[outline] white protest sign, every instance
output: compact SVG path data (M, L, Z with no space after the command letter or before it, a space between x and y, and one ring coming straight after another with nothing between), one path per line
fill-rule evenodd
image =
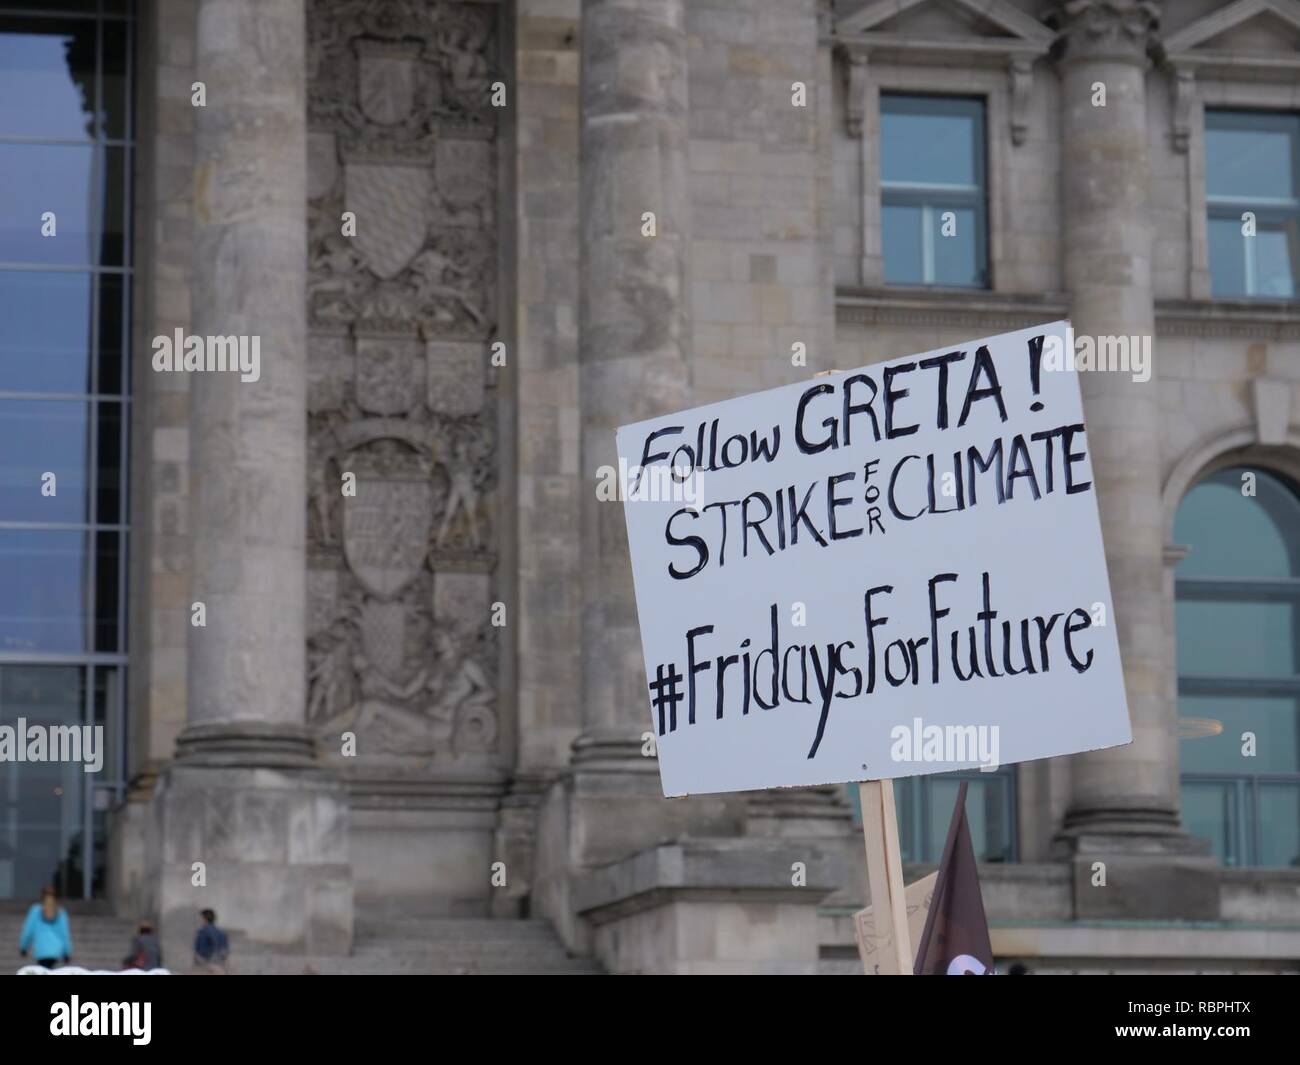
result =
M626 475L625 512L661 778L666 796L899 777L1010 763L1120 745L1131 736L1071 333L1059 322L835 374L623 427L616 438Z

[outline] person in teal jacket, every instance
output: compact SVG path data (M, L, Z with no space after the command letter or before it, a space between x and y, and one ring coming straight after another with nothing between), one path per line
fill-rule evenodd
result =
M19 947L21 955L25 957L30 952L40 965L51 969L70 960L73 948L66 909L59 907L55 890L51 885L42 889L41 902L32 906L29 910L20 935Z

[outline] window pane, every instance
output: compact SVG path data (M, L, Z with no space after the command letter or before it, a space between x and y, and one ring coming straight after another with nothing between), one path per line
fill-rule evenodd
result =
M90 340L92 316L91 275L83 273L0 271L0 391L87 393L90 388Z
M1266 471L1235 467L1217 472L1191 489L1178 508L1174 529L1175 541L1191 549L1176 568L1177 577L1258 578L1287 578L1300 575L1300 501L1286 483ZM1243 493L1251 480L1255 490L1254 497Z
M1208 236L1212 294L1217 297L1248 296L1246 267L1245 238L1241 231L1242 222L1236 217L1223 218L1211 217L1208 223Z
M97 263L106 266L123 266L126 261L126 235L124 227L125 197L125 169L126 149L118 147L103 148L104 166L103 217L98 247L94 250L98 256Z
M95 22L64 19L39 19L5 16L0 17L0 136L40 137L54 139L83 139L92 136L95 51Z
M88 568L87 533L61 530L8 530L0 530L0 588L5 589L0 601L0 650L8 652L43 652L82 653L86 651L86 605Z
M126 311L125 293L127 289L123 275L101 274L98 279L99 289L99 326L98 379L96 391L101 394L119 394L123 392L122 369L122 353L124 339L123 318Z
M97 492L95 521L100 524L119 524L122 519L121 507L122 501L122 409L120 403L104 401L97 404Z
M1181 767L1184 772L1215 772L1241 775L1300 772L1300 751L1298 747L1297 702L1294 697L1244 694L1218 695L1183 695L1178 698L1179 716L1220 723L1222 730L1219 734L1180 740ZM1254 735L1253 754L1247 743L1246 732Z
M1284 226L1258 227L1253 246L1255 258L1255 283L1253 295L1289 299L1295 296L1293 258L1296 245L1295 223L1293 219Z
M128 23L121 21L106 21L103 25L103 61L102 86L103 98L101 104L104 135L112 139L124 139L127 135L127 108L128 104L126 88L127 44Z
M100 178L96 158L98 149L92 146L17 144L0 144L0 246L4 261L59 265L83 265L95 262L100 191ZM43 217L48 211L54 214L54 235L43 235Z
M84 761L9 762L0 776L0 897L37 898L41 887L52 882L63 897L81 895L83 790L92 777L84 772ZM0 666L0 723L14 728L21 717L29 728L78 727L84 722L84 669L76 666Z
M1225 866L1241 865L1243 856L1238 851L1240 841L1236 837L1235 826L1237 814L1235 786L1229 783L1185 782L1182 787L1182 819L1185 830L1194 837L1207 838L1211 841L1212 854Z
M96 534L96 569L95 588L94 651L102 653L116 653L122 650L119 641L118 611L119 605L119 564L122 536L116 532L101 532Z
M1260 865L1280 867L1300 867L1300 784L1261 783L1259 790Z
M882 239L885 279L887 283L904 283L919 284L923 282L922 223L922 209L918 207L902 206L891 206L886 204L882 210Z
M0 400L0 521L83 523L87 521L87 467L89 454L90 404L78 401ZM52 495L43 494L44 473L53 473Z
M1208 195L1241 198L1289 199L1295 195L1295 176L1293 168L1294 137L1300 123L1295 116L1279 114L1218 112L1206 113L1206 190Z
M1289 677L1297 673L1296 602L1231 601L1218 599L1189 599L1184 589L1180 587L1176 608L1177 656L1179 675L1218 676Z
M880 133L881 181L972 186L982 184L983 107L981 101L918 96L882 95Z
M942 207L934 207L934 241L935 283L940 285L961 286L975 286L983 283L981 264L978 253L981 242L979 230L979 216L974 210ZM950 211L955 215L954 225L950 229L951 235L944 235L943 213Z

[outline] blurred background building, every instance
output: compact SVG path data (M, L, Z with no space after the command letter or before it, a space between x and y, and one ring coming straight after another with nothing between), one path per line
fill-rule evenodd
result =
M153 913L180 954L199 908L213 906L254 969L392 969L859 972L850 915L867 897L852 799L841 787L665 800L642 737L649 720L621 507L596 501L596 468L615 461L613 427L659 413L1068 316L1080 335L1153 338L1153 377L1085 373L1082 384L1134 732L1131 746L972 774L968 807L997 954L1037 971L1293 971L1300 966L1300 350L1300 4L1293 0L880 0L832 4L815 0L48 0L0 5L0 722L103 724L109 757L98 775L71 764L0 764L0 895L13 908L53 880L117 958L118 919ZM153 370L154 339L176 334L261 337L261 378ZM948 776L899 782L900 827L911 880L937 859L958 779Z

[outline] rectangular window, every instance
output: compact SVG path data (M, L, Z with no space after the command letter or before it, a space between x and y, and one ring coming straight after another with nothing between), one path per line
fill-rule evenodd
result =
M1213 296L1294 299L1300 241L1297 234L1300 206L1300 115L1266 112L1207 110L1205 116L1207 231Z
M979 99L893 94L882 94L880 124L881 223L885 281L889 284L988 288L986 162L984 102Z

